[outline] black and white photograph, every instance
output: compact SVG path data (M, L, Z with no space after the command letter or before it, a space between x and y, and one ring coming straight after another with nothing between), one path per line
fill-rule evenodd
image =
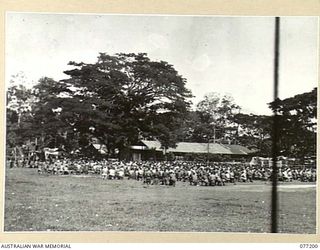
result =
M5 125L4 232L186 232L316 234L317 230L317 166L317 100L319 44L318 16L245 16L120 14L7 12L5 25Z

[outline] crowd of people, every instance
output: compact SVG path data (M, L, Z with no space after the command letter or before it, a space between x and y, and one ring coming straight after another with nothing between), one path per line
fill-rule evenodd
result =
M222 186L227 183L236 184L237 182L270 181L272 173L272 167L253 166L247 163L233 163L219 162L215 163L195 162L179 161L155 162L151 161L137 162L110 161L104 160L100 161L90 160L81 160L59 159L53 161L37 162L32 165L37 168L40 175L44 173L51 174L95 174L100 176L105 180L112 180L117 179L121 180L125 178L140 181L148 185L166 185L175 186L177 181L187 182L195 186ZM284 166L278 169L277 177L279 181L288 182L294 181L309 182L316 182L316 169L311 167L302 166L296 167L290 167Z

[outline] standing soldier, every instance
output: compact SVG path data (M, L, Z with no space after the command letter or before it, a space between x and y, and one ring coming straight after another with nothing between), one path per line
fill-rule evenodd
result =
M198 177L196 171L192 169L191 171L190 180L190 185L198 186Z
M138 181L143 180L143 174L144 172L142 167L139 167L137 173L137 179Z
M135 172L134 168L132 167L130 167L128 171L128 179L136 179Z
M154 168L152 172L152 185L158 185L159 183L160 172L159 172L158 168Z
M144 183L147 183L145 184L150 185L151 183L152 174L150 170L148 169L150 168L147 168L144 173Z
M226 181L226 173L223 171L222 170L220 177L221 175L221 185L224 186Z
M215 185L218 186L222 186L222 183L221 176L218 170L216 170L215 173Z
M163 184L165 185L169 185L169 173L167 169L165 169L163 173Z
M239 182L240 180L240 173L238 168L235 168L234 171L234 178L235 182Z
M209 182L210 186L215 186L216 184L216 177L213 170L211 170L209 176Z
M174 186L175 188L176 180L176 176L174 171L172 169L169 174L169 185Z
M235 185L235 180L234 171L232 170L231 169L229 174L230 176L230 183L234 183Z
M247 181L253 182L253 174L252 170L248 168L247 171Z
M316 182L316 171L317 170L313 169L311 175L311 180L312 182Z
M281 169L282 168L279 168L278 173L278 179L279 181L283 181L283 173Z

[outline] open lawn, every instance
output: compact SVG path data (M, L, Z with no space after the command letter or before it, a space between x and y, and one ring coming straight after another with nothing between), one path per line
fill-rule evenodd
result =
M6 170L5 199L5 231L166 231L233 232L270 232L271 187L263 182L256 182L248 184L229 184L223 187L200 187L191 186L187 183L178 182L176 187L160 186L147 186L135 180L103 180L98 176L64 176L38 175L36 169L15 168ZM284 184L279 189L280 215L279 231L285 233L316 233L316 186L309 183L305 185L297 182L296 183Z

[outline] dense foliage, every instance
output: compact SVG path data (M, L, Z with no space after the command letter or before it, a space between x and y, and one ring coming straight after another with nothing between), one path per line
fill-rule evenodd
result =
M176 144L177 139L176 135L181 123L190 106L189 98L192 97L191 93L185 86L186 81L169 63L162 61L151 61L146 54L118 54L111 56L104 54L100 54L96 63L92 64L69 62L73 69L63 72L70 77L58 82L48 78L42 78L32 91L34 101L30 104L33 123L31 131L45 146L54 147L63 147L68 151L80 150L84 151L93 137L107 146L108 151L111 155L117 150L121 150L143 138L157 138L165 149ZM8 111L8 120L12 117ZM19 135L26 139L18 130ZM17 116L20 112L14 112ZM13 90L9 89L8 93Z
M282 100L279 99L269 104L270 108L277 114L279 121L279 146L281 154L293 157L302 158L306 156L316 156L316 140L317 118L317 90L316 88L309 92L297 95L293 97Z
M129 145L135 144L141 139L156 139L160 141L163 148L174 147L178 141L240 144L256 150L256 154L263 156L271 156L272 116L248 114L241 113L241 108L236 104L231 96L222 96L213 92L206 95L196 106L195 110L191 110L191 93L186 87L186 80L167 62L150 60L146 54L117 54L113 56L101 53L94 64L69 62L70 69L63 72L69 77L59 81L44 77L30 89L25 87L25 76L13 76L13 84L7 91L7 154L21 154L47 147L59 148L69 153L92 154L90 145L95 142L105 145L109 156L125 152ZM280 136L279 146L281 155L299 158L316 155L317 88L309 92L282 100L279 99L269 104L270 109L278 115Z

